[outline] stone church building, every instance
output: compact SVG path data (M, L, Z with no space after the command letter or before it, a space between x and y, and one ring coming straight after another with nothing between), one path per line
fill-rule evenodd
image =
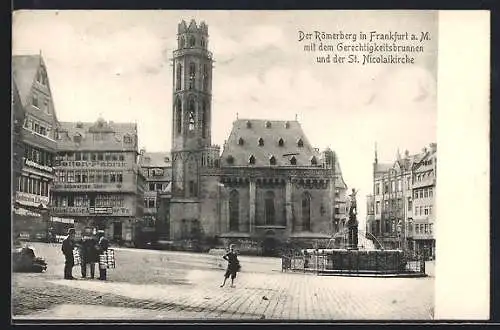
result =
M328 149L321 152L310 144L298 121L249 119L237 119L234 123L230 134L221 151L220 146L212 145L212 81L213 57L208 48L208 26L202 21L198 26L193 19L188 25L183 20L178 26L178 47L173 52L173 100L172 145L171 154L172 170L171 197L169 203L170 240L179 241L191 239L216 238L223 244L237 243L240 251L251 251L270 254L275 252L284 244L298 244L302 246L324 246L334 233L342 229L346 216L345 204L346 188L336 154Z

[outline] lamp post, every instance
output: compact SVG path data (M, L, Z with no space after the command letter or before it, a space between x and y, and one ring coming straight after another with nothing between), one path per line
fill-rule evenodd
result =
M398 245L398 248L401 249L401 233L402 225L401 220L399 220L397 226Z

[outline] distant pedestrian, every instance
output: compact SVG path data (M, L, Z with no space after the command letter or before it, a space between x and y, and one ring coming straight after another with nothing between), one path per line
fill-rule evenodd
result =
M75 229L71 227L68 231L68 235L65 238L62 243L62 251L65 257L64 275L64 279L68 279L71 280L76 279L72 275L72 269L74 265L74 257L73 250L75 246L74 237L75 239Z
M109 245L109 241L108 240L105 236L104 231L99 230L98 233L99 241L98 239L99 253L100 255L107 254ZM99 279L102 280L106 280L107 276L107 264L100 262L99 263L99 272L100 274Z
M92 237L85 237L82 246L81 261L82 273L82 277L85 278L87 274L87 268L90 268L90 277L92 280L95 276L95 266L96 262L99 262L99 254L96 240Z
M231 278L231 287L234 287L234 280L236 277L237 272L240 271L240 264L235 251L234 250L234 245L230 245L230 251L223 256L224 259L228 261L228 264L226 272L224 276L224 280L221 286L222 287L224 287L226 281L230 276Z

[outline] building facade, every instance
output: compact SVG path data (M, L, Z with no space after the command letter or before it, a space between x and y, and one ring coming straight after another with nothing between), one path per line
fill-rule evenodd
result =
M414 164L412 178L413 185L412 189L413 195L413 221L409 238L414 250L419 252L427 257L435 258L435 239L434 235L435 211L436 164L437 147L434 143L427 148L423 150L423 156L419 161Z
M309 246L326 243L336 230L340 230L345 220L345 186L336 154L329 149L322 152L312 147L297 121L236 120L221 154L220 147L211 143L212 109L211 104L213 58L208 49L208 28L203 21L199 27L193 19L188 26L183 20L178 27L178 47L173 53L173 69L172 174L171 197L169 203L170 239L176 241L209 238L216 238L225 244L232 242L238 243L240 251L249 250L272 254L285 243L294 243Z
M54 177L53 162L56 150L55 128L58 124L48 77L47 68L41 55L23 55L21 56L13 56L12 62L13 90L13 145L13 183L14 187L13 200L13 220L14 238L20 234L27 235L32 239L45 237L50 227L49 198ZM18 125L22 124L22 128Z
M139 157L139 163L142 173L146 180L144 195L144 226L141 230L146 231L150 229L154 229L155 237L149 237L149 239L166 240L170 238L169 204L171 196L171 186L172 174L171 157L170 153L160 152L147 152L142 148Z
M78 236L85 230L90 228L105 230L107 236L114 241L129 244L135 240L137 228L142 225L144 204L144 190L145 180L138 167L137 130L137 124L107 122L100 118L95 123L70 122L60 122L57 133L57 156L54 163L55 177L52 198L52 212L54 216L74 218L75 222L75 228Z
M373 168L373 194L367 197L367 211L366 232L372 234L385 249L403 249L422 254L426 251L427 256L434 255L434 241L431 224L435 221L431 211L434 205L433 192L435 185L435 168L436 144L432 142L428 148L424 148L421 153L411 155L406 150L403 158L398 152L394 163L379 163L376 153Z

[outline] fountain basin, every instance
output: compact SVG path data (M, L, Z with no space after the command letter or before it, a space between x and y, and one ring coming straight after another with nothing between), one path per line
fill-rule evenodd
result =
M360 250L338 249L308 249L303 251L301 255L294 256L291 261L291 271L297 271L312 272L323 275L380 276L425 276L425 264L419 260L407 260L402 250Z

